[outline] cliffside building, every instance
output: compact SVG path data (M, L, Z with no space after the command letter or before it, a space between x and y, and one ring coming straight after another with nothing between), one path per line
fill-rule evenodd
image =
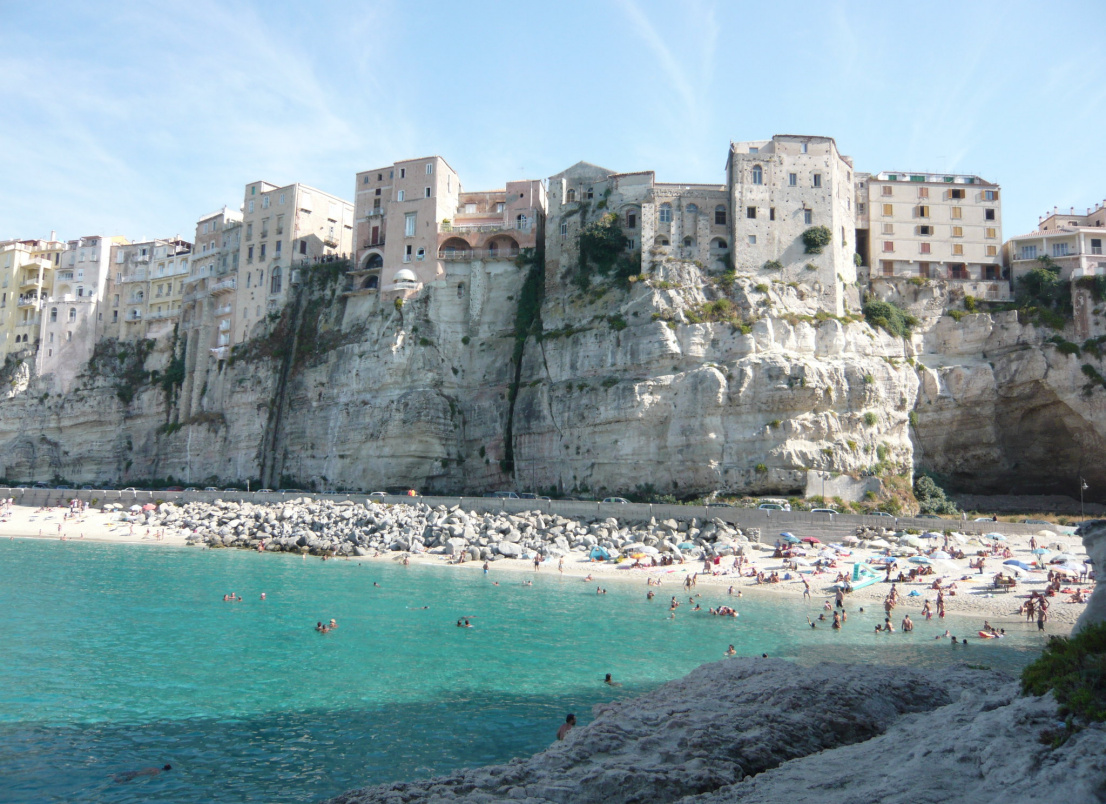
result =
M999 186L973 175L908 172L882 172L874 175L861 174L857 181L857 197L862 209L857 221L858 239L864 250L859 250L873 277L939 279L967 283L962 287L966 293L995 301L1010 299L1009 275L1003 269L1001 251L1001 207Z
M127 243L126 238L90 236L68 241L53 274L53 286L42 308L40 336L41 342L37 355L37 371L39 375L53 374L58 388L64 392L88 360L104 324L103 300L109 271L112 245Z
M110 300L110 320L105 313L99 330L106 336L128 341L159 337L169 333L179 317L185 279L188 273L192 244L177 237L133 243L117 244L112 247L110 263L111 267L106 295Z
M33 354L39 343L41 312L53 283L53 273L60 264L65 244L56 240L52 232L49 240L18 240L0 244L0 360L11 354Z
M298 278L294 268L328 257L339 257L353 252L353 204L307 185L295 184L280 187L259 180L245 186L238 274L234 279L234 343L248 339L249 328L270 312L278 310L289 300Z
M1036 231L1013 238L1004 245L1004 260L1014 280L1040 265L1039 258L1048 257L1060 266L1062 278L1075 279L1106 274L1106 256L1102 247L1106 241L1106 200L1096 208L1088 208L1087 214L1078 214L1072 209L1067 213L1060 213L1055 209L1050 215L1042 216Z
M802 284L818 296L821 309L837 315L844 314L850 285L856 281L854 180L852 159L839 153L833 137L776 135L771 140L731 143L727 167L727 178L733 221L734 266L737 272ZM830 237L816 254L803 238L812 229ZM858 295L852 291L853 308L857 307Z

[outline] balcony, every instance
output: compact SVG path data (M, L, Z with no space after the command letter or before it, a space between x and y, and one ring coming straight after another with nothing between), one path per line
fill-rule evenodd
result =
M230 346L222 346L209 349L211 354L211 355L218 360L225 360L229 354L230 350Z
M236 290L236 278L230 278L216 283L209 288L208 292L213 295L219 295L231 292Z
M384 216L384 210L381 206L370 210L366 213L367 217Z
M230 315L233 311L233 305L228 304L218 307L214 312L215 317Z
M224 319L219 322L218 329L219 332L228 332L230 329L230 320Z
M122 284L137 282L142 281L146 281L147 277L147 271L145 270L135 271L133 274L123 276L121 280L120 280Z
M476 260L513 260L519 256L519 249L500 250L480 249L461 250L453 249L448 249L438 253L438 259L445 261L453 261L464 262Z
M528 218L522 221L506 222L502 221L496 222L473 223L443 222L438 227L439 233L484 233L513 231L530 232L534 223Z
M383 248L385 244L385 239L381 239L376 242L364 241L362 248L366 249L375 248Z
M334 248L338 247L339 243L337 235L333 234L327 234L322 237L322 241L325 245L329 247Z
M20 277L19 287L35 287L40 286L43 282L43 274L35 272L37 273L27 273Z
M138 310L134 310L124 318L127 323L135 323L143 321L143 316L142 311Z
M16 325L17 328L23 328L38 327L40 324L40 318L36 316L36 317L23 321L18 322Z
M207 294L207 290L201 290L197 291L194 291L184 295L182 298L182 303L187 304L195 302L205 297Z
M17 307L24 308L32 308L39 309L41 306L41 301L39 298L32 296L20 296L17 301Z
M177 311L167 310L161 310L163 311L151 312L146 316L147 320L155 321L173 318L177 318L179 314Z

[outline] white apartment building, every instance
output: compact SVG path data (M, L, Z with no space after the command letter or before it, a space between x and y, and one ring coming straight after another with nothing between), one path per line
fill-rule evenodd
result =
M190 368L206 357L226 358L233 334L236 282L241 244L242 212L225 207L218 211L201 217L197 223L190 272L185 284L185 293L182 301L181 336L188 338L187 361Z
M105 323L103 304L109 271L112 245L127 243L126 238L91 236L69 241L54 272L52 288L42 310L37 371L39 375L54 375L58 389L65 392L88 360Z
M127 341L163 337L169 334L178 320L185 281L188 275L192 244L177 237L116 245L112 248L107 293L109 299L110 320L105 314L100 330L105 336Z
M1103 250L1106 239L1106 200L1097 207L1088 208L1086 214L1076 214L1073 207L1067 214L1054 209L1052 213L1042 217L1036 230L1027 234L1013 238L1004 245L1004 258L1014 280L1041 264L1039 258L1048 257L1060 266L1062 278L1075 279L1106 274L1106 255Z
M346 256L353 252L353 204L307 185L293 184L282 187L259 181L246 185L245 189L238 273L229 289L234 290L234 343L247 340L250 328L270 312L280 309L291 297L293 286L299 283L297 269L321 259Z
M858 218L858 236L873 278L885 277L945 279L973 283L972 289L985 298L1002 301L1010 297L1009 282L1002 265L1001 203L999 186L973 175L908 172L882 172L858 177L857 191L862 210Z

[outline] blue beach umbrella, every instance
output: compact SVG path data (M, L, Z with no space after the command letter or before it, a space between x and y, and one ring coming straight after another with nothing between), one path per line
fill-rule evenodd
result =
M687 550L694 549L695 545L689 542L682 542L677 546L682 550Z
M930 564L931 562L929 558L925 556L913 556L908 559L909 562L919 564Z
M789 533L784 533L786 534L781 534L784 541L792 544L796 544L800 542L798 538L793 535Z
M1034 571L1036 568L1017 559L1010 559L1003 562L1004 565L1014 566L1027 571Z

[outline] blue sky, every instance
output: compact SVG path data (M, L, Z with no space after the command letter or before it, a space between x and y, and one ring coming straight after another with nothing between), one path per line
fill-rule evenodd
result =
M192 234L199 215L241 202L244 183L260 178L280 184L300 181L351 199L356 171L432 153L446 157L469 190L500 188L507 179L547 177L582 159L618 170L654 169L660 181L721 182L728 143L785 133L831 135L859 170L925 170L976 173L1003 185L1004 238L1031 230L1045 209L1092 206L1106 198L1106 85L1106 26L1101 3L755 3L696 0L591 0L587 2L302 2L221 0L21 3L0 2L0 238L118 234L133 238Z

